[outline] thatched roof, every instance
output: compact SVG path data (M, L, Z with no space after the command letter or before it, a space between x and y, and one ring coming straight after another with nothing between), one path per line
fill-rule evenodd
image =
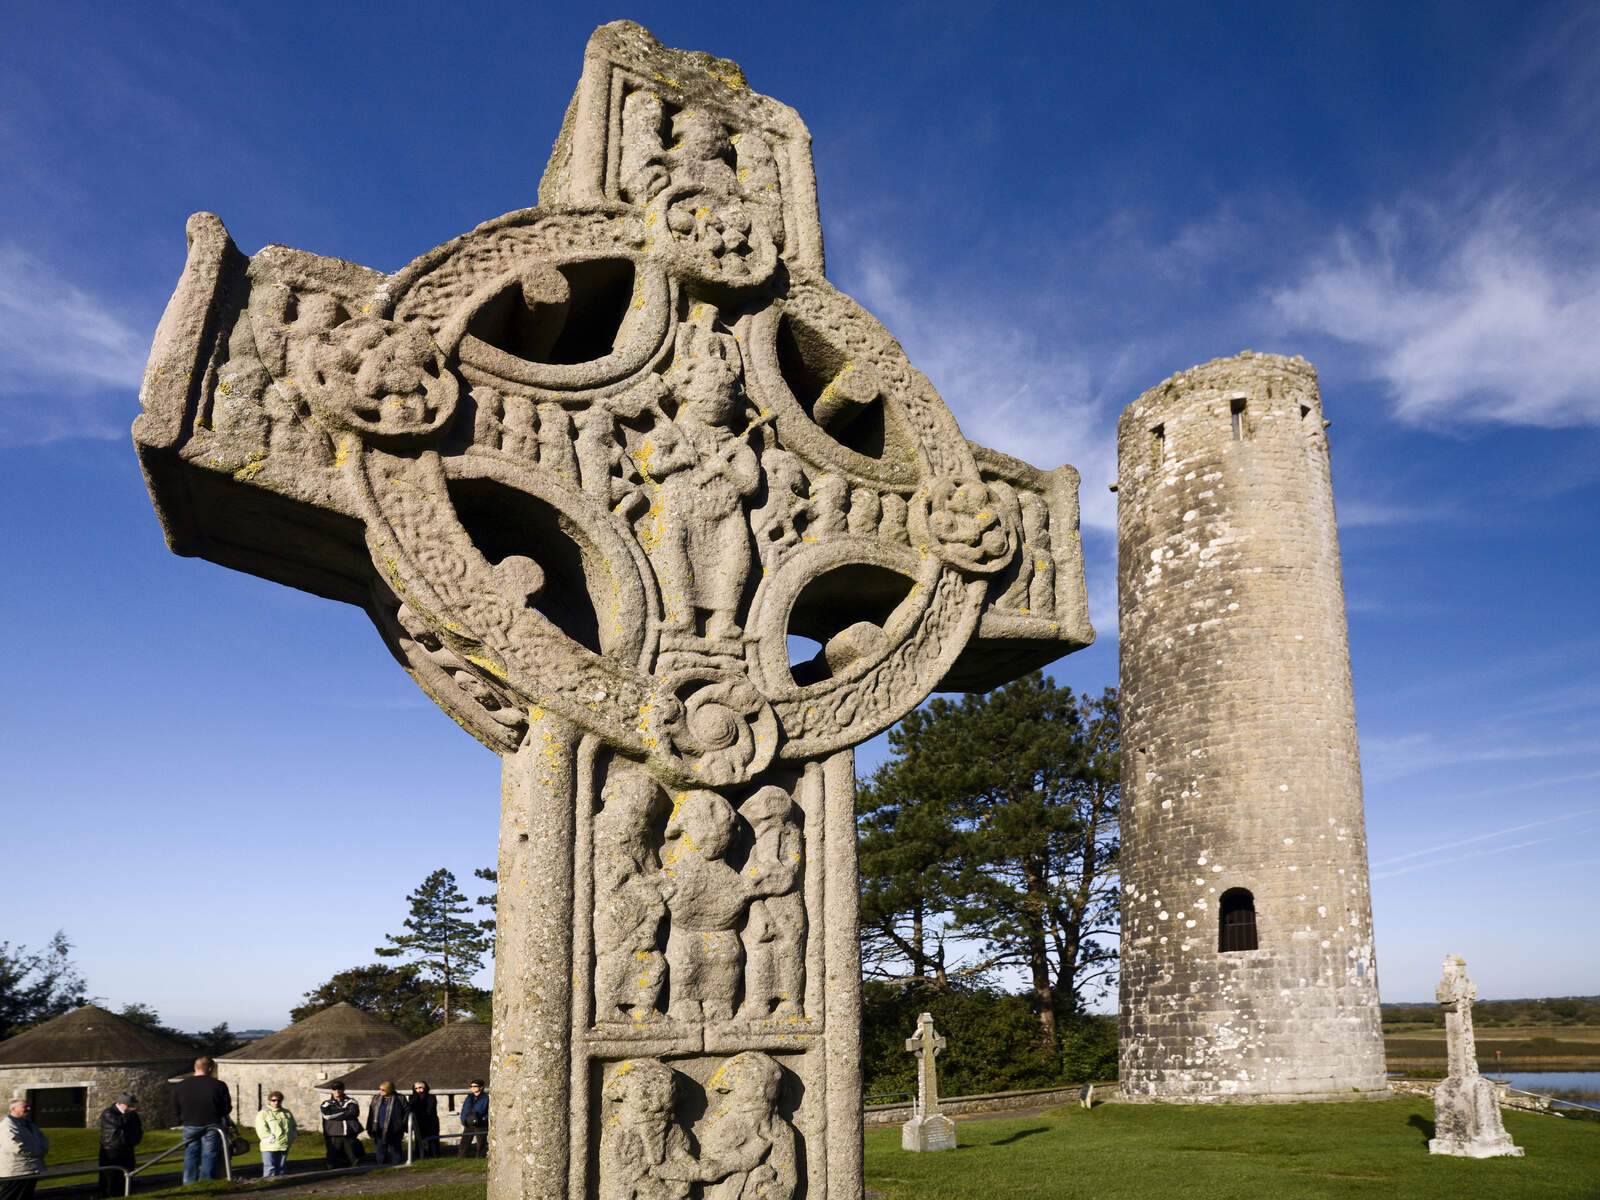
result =
M352 1093L376 1092L381 1081L393 1079L403 1093L416 1080L426 1081L435 1093L465 1092L469 1081L474 1078L488 1080L491 1060L489 1026L468 1020L450 1024L387 1055L343 1076L346 1091ZM327 1091L327 1084L317 1084L317 1091Z
M86 1005L0 1043L0 1067L20 1065L123 1063L179 1063L195 1059L195 1049L94 1005Z
M261 1038L220 1057L220 1061L258 1062L319 1061L368 1062L404 1046L411 1040L408 1035L376 1016L345 1002L339 1002L266 1037Z

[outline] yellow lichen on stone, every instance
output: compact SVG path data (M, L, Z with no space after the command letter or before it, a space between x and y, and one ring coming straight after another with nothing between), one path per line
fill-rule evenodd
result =
M266 451L256 450L249 453L245 464L232 473L234 480L241 483L247 483L251 481L265 468Z

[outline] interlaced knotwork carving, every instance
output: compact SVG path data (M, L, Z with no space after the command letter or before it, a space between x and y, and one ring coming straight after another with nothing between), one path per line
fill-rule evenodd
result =
M506 761L501 974L519 982L497 989L497 1080L533 1079L496 1120L539 1131L505 1136L494 1200L570 1190L617 1200L790 1200L823 1176L850 1184L860 1083L832 1042L855 1037L851 923L832 919L855 905L848 763L833 756L894 723L942 683L991 685L1088 642L1073 473L1046 473L968 445L946 405L881 324L825 280L807 133L796 113L751 91L734 63L663 48L639 28L620 23L597 32L536 207L507 214L423 255L393 276L280 246L243 256L214 216L191 219L189 262L155 340L135 436L171 545L368 609L394 654L435 702ZM551 1105L584 1130L570 1145L547 1117Z

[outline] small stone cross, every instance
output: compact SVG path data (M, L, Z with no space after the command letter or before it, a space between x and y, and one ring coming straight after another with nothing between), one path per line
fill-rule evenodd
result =
M1475 1050L1475 1038L1472 1017L1472 1004L1476 996L1476 987L1466 973L1464 960L1459 956L1451 955L1445 959L1442 978L1436 989L1436 1000L1447 1008L1446 1018L1449 1071L1450 1076L1466 1077L1478 1074Z
M940 1113L939 1105L935 1061L936 1055L946 1047L946 1038L935 1033L931 1013L922 1013L918 1021L916 1035L906 1040L906 1050L918 1055L918 1092L916 1113L922 1117Z
M1460 956L1450 955L1444 961L1442 980L1436 988L1436 998L1445 1008L1450 1073L1435 1089L1435 1136L1429 1140L1429 1153L1469 1157L1523 1156L1523 1150L1512 1142L1503 1125L1499 1109L1500 1098L1492 1081L1484 1078L1477 1069L1471 1007L1477 993Z

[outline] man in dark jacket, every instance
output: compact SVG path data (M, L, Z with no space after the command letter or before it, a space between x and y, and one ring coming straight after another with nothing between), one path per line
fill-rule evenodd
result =
M377 1165L398 1165L405 1161L404 1143L407 1120L407 1101L397 1094L393 1081L385 1080L380 1084L378 1093L371 1099L367 1112L367 1129L373 1139Z
M195 1059L193 1074L176 1085L173 1092L174 1123L181 1126L185 1143L183 1181L186 1186L201 1178L220 1179L222 1156L226 1151L225 1129L230 1125L231 1095L226 1084L214 1078L215 1062L209 1055ZM208 1132L207 1126L219 1127Z
M462 1102L459 1113L462 1135L458 1148L458 1158L487 1157L487 1139L489 1098L482 1080L470 1080L468 1094Z
M415 1081L408 1103L408 1112L414 1128L416 1141L416 1156L422 1158L439 1156L438 1136L440 1131L437 1101L426 1081Z
M114 1104L103 1111L99 1120L99 1148L98 1163L102 1166L119 1166L131 1169L135 1164L135 1149L143 1135L142 1121L137 1112L137 1099L132 1093L122 1092ZM98 1185L98 1195L102 1198L125 1195L127 1191L124 1172L118 1171L100 1171Z
M359 1103L345 1096L343 1081L336 1081L329 1085L330 1098L321 1103L322 1132L325 1140L327 1165L331 1168L353 1167L359 1163L361 1156L359 1137L362 1128L359 1116Z

